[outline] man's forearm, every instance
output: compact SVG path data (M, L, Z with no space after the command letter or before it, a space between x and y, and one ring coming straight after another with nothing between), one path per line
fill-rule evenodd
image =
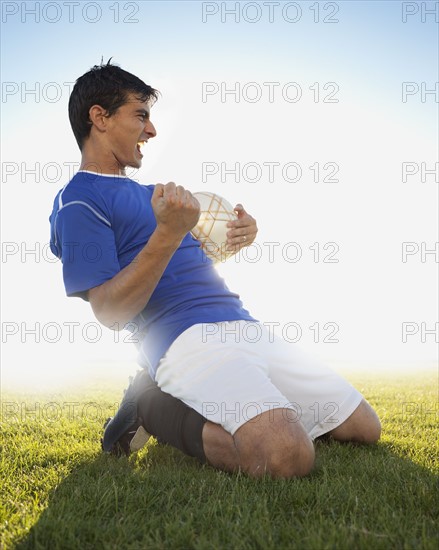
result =
M89 290L88 297L96 317L103 325L116 330L122 330L124 325L144 309L149 300L169 262L180 243L181 239L157 228L152 235L149 241L132 262L111 279L99 286Z

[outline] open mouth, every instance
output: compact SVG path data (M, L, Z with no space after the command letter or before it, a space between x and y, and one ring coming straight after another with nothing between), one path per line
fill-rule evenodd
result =
M137 143L137 150L140 155L143 156L142 151L142 149L146 143L146 141L140 141L138 142Z

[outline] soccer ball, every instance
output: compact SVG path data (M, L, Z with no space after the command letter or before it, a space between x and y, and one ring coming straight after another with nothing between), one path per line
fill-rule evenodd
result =
M201 246L207 256L215 262L224 261L236 252L226 250L227 232L231 229L226 226L229 221L237 220L237 216L231 204L226 200L217 194L209 192L197 192L192 194L200 202L200 217L198 222L191 232L193 236L201 242Z

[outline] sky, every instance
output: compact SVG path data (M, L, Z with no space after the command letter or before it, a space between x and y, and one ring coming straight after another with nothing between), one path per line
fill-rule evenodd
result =
M381 368L412 369L437 362L439 337L437 280L439 256L438 229L438 41L439 3L433 2L373 1L329 2L188 2L184 1L100 2L1 2L1 145L2 167L1 198L2 277L1 298L2 357L1 378L3 386L44 387L107 375L124 377L136 370L136 351L127 333L114 333L98 325L87 302L65 297L61 266L48 250L50 213L56 192L68 182L81 160L67 117L68 97L76 79L96 64L110 59L162 92L150 115L158 134L147 146L142 168L128 174L139 183L176 182L193 191L214 191L234 204L241 202L257 220L259 231L256 243L217 268L255 318L274 327L275 332L293 345L304 347L336 368L345 365L379 372Z

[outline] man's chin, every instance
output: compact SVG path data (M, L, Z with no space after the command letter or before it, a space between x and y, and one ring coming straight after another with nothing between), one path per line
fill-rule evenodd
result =
M137 169L141 168L142 164L142 160L141 159L137 160L137 159L126 164L126 167Z

